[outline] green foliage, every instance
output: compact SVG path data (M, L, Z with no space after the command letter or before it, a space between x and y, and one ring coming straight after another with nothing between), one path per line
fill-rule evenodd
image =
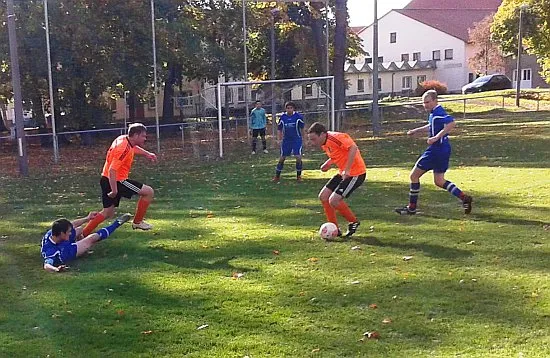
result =
M528 53L535 55L542 67L542 71L541 75L545 78L547 82L550 82L550 0L504 0L502 4L495 15L493 24L491 29L494 37L500 44L505 53L517 54L518 47L517 43L517 39L519 27L519 8L522 4L526 4L528 8L523 11L523 46Z

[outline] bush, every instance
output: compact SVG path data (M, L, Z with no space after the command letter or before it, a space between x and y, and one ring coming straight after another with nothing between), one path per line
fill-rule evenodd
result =
M416 89L415 90L415 95L420 96L421 96L427 91L432 89L437 91L438 95L446 94L448 89L447 88L446 84L443 83L436 80L430 80L419 83Z

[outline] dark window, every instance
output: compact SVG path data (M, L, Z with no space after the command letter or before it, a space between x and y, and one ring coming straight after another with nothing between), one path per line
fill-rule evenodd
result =
M421 59L421 54L420 52L416 52L414 53L413 54L413 61L420 61Z
M445 52L445 60L448 60L453 59L453 49L446 49Z
M382 79L380 78L378 78L378 90L381 91L382 89Z
M359 92L363 92L365 91L364 80L365 79L358 79L357 85L358 91Z
M441 59L441 55L440 50L434 50L432 53L432 59L436 61L442 60Z
M390 43L396 43L397 34L396 32L392 32L391 34L390 32Z
M308 96L312 96L313 94L313 89L311 84L307 84L309 85L305 85L305 95Z
M409 55L408 53L406 54L401 54L401 61L406 62L410 61L409 60Z
M378 58L378 62L380 63L384 62L384 58L385 57L381 56L379 57Z
M417 84L419 84L426 81L426 75L418 75L417 78Z

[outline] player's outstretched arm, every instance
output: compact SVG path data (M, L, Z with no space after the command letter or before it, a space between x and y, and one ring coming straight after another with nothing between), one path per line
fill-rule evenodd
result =
M408 135L413 135L417 133L426 132L429 130L430 126L431 125L427 124L426 125L419 127L416 128L408 131L407 132Z
M135 150L134 148L135 154L136 154L144 156L154 162L156 162L157 158L156 154L155 154L144 149L138 146L135 146Z
M49 272L62 272L68 270L68 266L65 265L61 265L57 267L49 263L45 262L43 267L44 269L45 270Z
M325 172L329 170L332 164L332 159L330 158L322 164L320 170L321 168L321 171Z
M443 129L434 136L427 139L428 144L432 144L438 141L453 130L456 125L456 124L455 120L451 122L445 124Z

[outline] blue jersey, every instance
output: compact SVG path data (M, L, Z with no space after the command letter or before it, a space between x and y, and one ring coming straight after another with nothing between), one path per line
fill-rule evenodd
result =
M250 128L253 129L262 129L266 127L266 116L265 109L263 108L255 108L251 110L250 124Z
M454 118L446 113L446 112L441 105L437 105L431 112L428 119L429 125L429 137L433 137L443 129L445 125L454 121ZM445 134L440 140L430 145L430 148L436 149L440 147L450 145L448 137L448 134Z
M41 244L41 254L44 262L54 266L58 266L62 264L65 264L76 257L77 250L76 239L76 232L74 228L72 228L69 240L56 244L52 238L52 231L50 230L43 236Z
M278 125L278 130L281 130L283 133L283 141L301 141L302 137L301 131L304 127L304 122L303 117L299 112L295 112L290 116L285 112L280 118Z

